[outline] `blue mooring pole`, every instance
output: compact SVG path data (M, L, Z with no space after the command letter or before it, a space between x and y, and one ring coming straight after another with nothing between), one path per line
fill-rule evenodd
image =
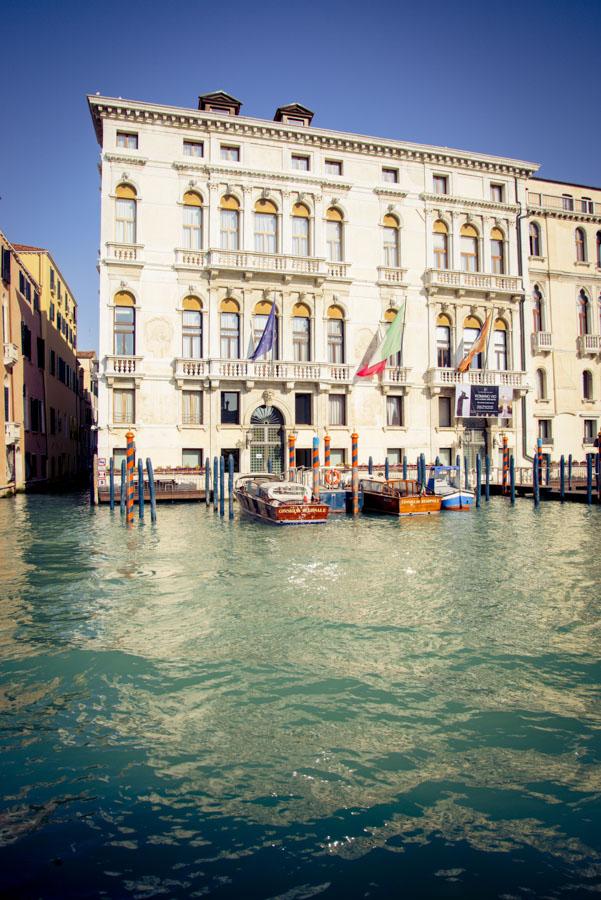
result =
M535 453L533 461L533 492L534 506L538 507L540 503L539 478L539 468L538 457L536 453Z
M205 460L205 503L207 507L210 505L210 460L208 456Z
M270 475L272 472L272 461L271 456L268 456L267 465L267 471Z
M390 475L389 460L387 456L385 459L385 476L386 480L388 480Z
M224 503L225 497L224 498L225 490L225 460L223 455L221 454L219 464L219 482L220 480L219 489L219 513L222 518L225 513Z
M109 462L109 498L110 510L114 512L115 500L115 488L114 465L114 460L112 457Z
M228 512L230 520L234 518L234 511L233 507L234 495L234 459L232 454L229 454L228 459Z
M146 461L146 465L149 487L149 495L151 511L151 522L155 524L157 519L156 508L156 495L154 474L153 465L151 459L147 457Z
M145 506L144 495L144 464L141 456L138 460L138 501L139 521L144 519Z
M588 505L592 505L592 485L593 463L592 454L588 453L586 458L587 468L587 501Z
M403 467L403 479L406 480L407 478L407 467L408 469L407 462L407 456L403 454L403 459L402 463Z
M511 506L515 505L516 494L515 487L515 464L513 454L511 454L510 459L509 467L510 483L510 494Z
M126 467L126 462L124 458L121 463L121 474L120 497L120 512L122 516L125 515L126 507L127 482Z
M371 455L370 455L368 459L368 472L370 475L373 474L373 459Z
M217 512L218 506L218 497L219 489L218 491L219 471L219 461L216 455L213 462L213 502L214 512Z
M469 485L468 464L467 457L468 456L464 455L464 485L466 490L469 489Z
M488 454L485 457L485 500L488 502L490 499L490 458Z
M565 458L562 453L560 460L560 498L562 502L565 500Z
M437 455L435 459L435 466L440 466L440 457Z
M569 454L568 459L568 490L571 491L572 489L572 471L573 461L572 454Z
M481 504L481 458L479 453L476 458L476 507L479 508Z
M546 463L545 480L545 484L548 486L550 483L550 471L551 453L547 453L545 456Z

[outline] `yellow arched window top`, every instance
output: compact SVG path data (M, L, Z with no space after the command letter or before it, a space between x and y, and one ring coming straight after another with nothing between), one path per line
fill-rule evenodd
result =
M460 232L461 236L465 237L478 238L478 233L476 229L473 225L469 224L464 224L462 227Z
M133 296L130 292L126 291L120 291L115 295L114 300L114 305L122 307L135 307L135 300Z
M310 318L311 315L309 307L305 304L301 302L297 302L293 308L292 313L293 317L299 317Z
M383 226L398 229L399 227L399 222L395 215L390 214L386 214L383 219Z
M309 210L305 204L301 203L295 203L292 209L292 216L298 217L309 218L310 214Z
M434 222L433 231L435 233L448 235L448 229L446 225L442 220L439 219Z
M326 218L328 221L343 222L343 216L340 210L334 207L329 207L326 213Z
M202 200L200 196L197 192L193 191L189 191L184 194L183 199L184 205L190 206L194 206L198 207L202 206Z
M273 202L269 200L265 199L259 199L255 204L255 212L267 214L277 214L277 208Z
M439 314L436 322L437 326L451 327L451 322L448 316L444 314Z
M225 313L240 313L240 307L238 303L235 299L231 298L226 298L221 301L220 308L220 312Z
M327 311L327 317L331 319L335 319L342 320L344 319L344 313L341 307L337 305L331 305Z
M184 298L182 306L184 310L195 311L202 311L202 304L201 300L197 297L189 295Z
M508 328L507 323L502 319L499 318L495 320L494 329L496 331L502 331L507 332Z
M269 301L264 300L256 303L254 310L254 315L269 315L271 311L273 304ZM277 314L277 306L276 308L276 316Z
M496 227L492 229L491 234L491 239L501 241L505 240L504 239L504 235L500 228Z
M221 198L220 205L221 209L234 210L238 211L240 207L239 201L232 195L225 195Z
M481 329L481 323L477 317L473 316L467 316L464 321L464 328L470 328Z
M116 189L116 197L120 199L136 199L137 193L135 189L132 185L126 184L119 184Z
M391 322L395 319L398 312L398 310L396 309L390 308L385 312L384 317L384 321L387 322Z

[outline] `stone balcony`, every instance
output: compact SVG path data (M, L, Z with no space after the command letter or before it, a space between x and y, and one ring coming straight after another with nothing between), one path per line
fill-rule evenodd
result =
M432 294L442 291L453 291L457 297L472 293L486 294L492 297L496 295L509 295L511 299L518 299L523 293L523 286L522 279L514 276L456 270L427 269L425 273L425 283L428 291Z
M175 252L175 268L190 271L206 268L214 275L236 272L242 274L247 281L258 275L265 274L279 276L285 284L295 279L302 280L312 279L319 287L326 279L339 280L348 280L349 263L339 262L329 262L322 258L266 253L254 251L212 249L208 251L177 248Z
M589 355L593 356L601 353L601 335L593 334L586 334L584 335L580 335L577 339L577 346L578 352L584 355Z
M5 421L5 445L12 445L18 443L20 440L20 435L21 431L19 422Z
M281 361L271 361L215 358L207 359L193 359L177 358L175 362L175 377L178 382L189 380L207 379L212 382L225 381L244 381L251 384L257 381L283 383L294 386L297 382L316 382L328 385L350 385L354 372L354 368L345 364Z
M3 347L3 352L4 366L8 368L13 366L17 363L19 356L18 346L12 342L4 342Z
M143 245L112 242L106 242L106 254L105 261L111 263L117 263L124 266L139 267L143 265L142 257Z
M399 267L378 266L378 283L381 285L402 287L406 287L406 276L407 270Z
M425 380L432 394L439 393L442 388L451 388L458 384L466 383L472 385L501 386L509 386L523 395L530 389L526 379L526 373L521 371L512 371L480 370L474 369L461 373L452 368L431 368L426 371Z
M117 379L134 379L138 385L142 377L141 366L143 357L131 355L107 355L106 360L105 373L110 385Z
M531 338L532 354L550 353L553 348L552 332L538 331L531 334Z

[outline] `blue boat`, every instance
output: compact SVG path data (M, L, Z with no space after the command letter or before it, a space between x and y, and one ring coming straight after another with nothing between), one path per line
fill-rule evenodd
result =
M454 466L433 466L427 484L427 492L441 497L442 501L441 507L442 511L470 511L475 504L475 493L460 486L460 480L461 474L460 467Z

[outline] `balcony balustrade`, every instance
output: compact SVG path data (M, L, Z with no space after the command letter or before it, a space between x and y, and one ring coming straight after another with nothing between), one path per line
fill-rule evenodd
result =
M378 282L390 285L396 285L400 286L405 284L405 279L407 270L397 267L378 266Z
M19 356L19 351L17 345L12 342L4 342L3 347L4 367L11 367L17 363Z
M142 356L128 356L112 355L106 357L106 372L107 376L119 376L130 377L134 375L139 375Z
M541 331L531 333L531 342L533 354L548 353L553 349L552 334L551 332Z
M529 386L526 381L526 373L521 371L512 371L482 370L472 369L460 374L456 369L448 368L431 368L426 373L426 384L435 387L449 387L464 383L472 385L501 386L510 386L518 390L528 390Z
M432 293L440 289L452 289L459 293L472 292L498 294L506 294L517 296L523 293L523 286L521 278L513 276L506 275L455 270L427 269L425 275L426 284Z
M114 242L107 242L106 246L107 252L107 261L112 262L118 262L119 264L142 266L141 253L143 249L143 245L135 244L130 244Z
M585 334L578 337L577 342L578 352L587 355L595 355L601 352L601 335L593 334Z
M566 214L568 217L580 215L588 215L601 216L601 203L595 202L589 199L585 199L569 197L562 197L544 194L537 192L528 192L528 206L543 209L547 209L552 211Z
M6 421L5 424L5 444L10 445L18 443L20 439L20 424L16 422Z
M347 384L352 380L352 366L343 364L285 361L273 361L217 358L205 359L191 359L177 358L175 365L175 376L178 380L203 378L253 381L257 380L283 382L311 381Z

